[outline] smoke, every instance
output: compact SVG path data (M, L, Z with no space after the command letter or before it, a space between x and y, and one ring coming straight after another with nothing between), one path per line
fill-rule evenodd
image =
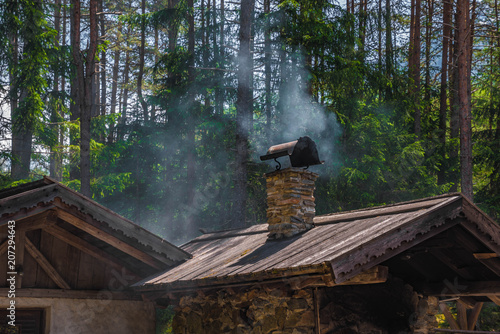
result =
M257 151L252 158L256 160L265 153L270 146L296 140L300 137L304 136L308 136L316 142L320 160L325 161L326 168L333 167L338 162L337 145L341 132L341 127L334 112L328 110L309 95L300 79L308 76L306 70L302 68L302 74L296 75L294 80L288 81L284 80L280 88L279 95L274 117L275 122L272 126L271 138L266 138L258 133L254 133L253 141ZM313 171L320 173L325 170L325 166L310 166ZM284 169L290 165L289 159L280 158L280 162ZM270 164L274 166L275 163L271 160Z

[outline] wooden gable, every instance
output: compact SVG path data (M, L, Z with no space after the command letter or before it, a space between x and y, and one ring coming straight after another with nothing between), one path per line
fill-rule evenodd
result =
M49 179L26 185L0 192L0 252L0 289L7 290L7 279L11 272L16 272L16 296L27 296L100 298L98 291L117 291L122 292L130 285L146 277L173 265L189 255L174 246L93 202ZM15 233L15 250L9 247L9 236L13 224ZM9 256L15 255L15 268L9 267ZM136 298L124 293L123 298ZM135 229L138 235L132 235Z

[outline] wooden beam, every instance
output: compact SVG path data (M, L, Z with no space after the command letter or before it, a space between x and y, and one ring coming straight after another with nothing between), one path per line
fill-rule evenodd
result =
M487 297L500 295L500 281L477 281L473 282L459 281L455 284L450 282L446 283L422 285L421 288L423 294L430 296L454 297L469 296L487 296Z
M470 312L468 316L467 323L468 321L468 330L474 330L475 327L481 310L483 305L483 302L479 302L477 303L476 303L472 310Z
M22 273L24 270L23 266L24 260L25 243L26 239L25 233L22 229L20 230L16 230L15 234L15 238L16 264L16 271L19 273L16 277L16 289L20 289L22 286L22 280L23 276Z
M0 226L5 225L10 221L12 220L16 221L37 215L50 209L57 208L51 203L39 203L36 207L28 209L22 209L12 214L3 216L0 217Z
M119 271L121 271L123 267L127 270L127 274L132 274L126 267L120 260L109 254L103 251L86 241L80 238L68 231L56 225L52 225L52 226L42 229L46 232L63 241L85 253L101 261L111 267ZM133 274L135 277L137 276Z
M16 221L16 230L30 231L38 229L55 224L57 220L57 213L55 209L50 209L40 214L21 219Z
M488 296L489 299L497 305L500 306L500 295L496 295L498 296Z
M476 259L481 260L489 259L493 258L497 258L498 256L498 254L494 253L474 253L473 255Z
M26 248L28 252L36 261L52 280L62 289L72 289L69 285L60 275L56 270L38 249L34 245L27 237L26 240Z
M439 303L439 307L445 318L450 325L451 328L457 330L461 329L460 328L459 325L456 320L451 313L446 303Z
M16 290L16 297L52 298L88 299L111 300L142 300L140 294L129 291L92 290L77 290L55 289L46 289L26 288ZM0 295L7 296L9 288L0 288Z
M344 281L336 285L355 285L370 284L383 283L387 281L388 275L388 267L379 265L369 269L365 271L346 281Z
M444 329L438 328L434 328L429 330L429 333L453 333L458 334L456 333L465 334L500 334L500 332L484 331L464 330Z
M461 330L462 329L468 329L467 316L467 310L466 305L458 300L456 304L457 310L457 319Z
M456 273L462 277L467 280L472 280L476 277L470 273L469 267L466 267L455 264L458 261L455 261L449 256L446 253L439 249L432 249L431 248L430 253L444 265L448 267Z
M90 224L83 220L63 210L58 210L58 214L60 218L74 226L88 233L98 239L103 241L120 250L130 255L154 268L159 270L164 268L157 263L160 262L148 254L142 251L135 248L123 241Z
M1 256L7 252L8 246L8 239L9 241L8 237L7 239L3 241L0 245L0 256Z

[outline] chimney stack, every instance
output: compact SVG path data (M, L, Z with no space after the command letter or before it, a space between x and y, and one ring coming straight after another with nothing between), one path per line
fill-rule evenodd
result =
M313 194L315 189L315 181L319 175L306 169L291 167L266 174L268 207L267 212L269 235L269 239L277 239L290 237L310 229L313 227L313 219L315 215L315 199Z

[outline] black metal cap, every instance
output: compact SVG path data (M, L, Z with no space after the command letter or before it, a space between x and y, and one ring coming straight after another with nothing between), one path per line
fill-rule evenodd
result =
M267 151L266 155L260 156L261 161L272 159L276 159L283 156L289 156L292 167L308 167L314 165L323 164L324 162L319 159L318 153L315 142L307 136L304 136L295 141L272 146Z

